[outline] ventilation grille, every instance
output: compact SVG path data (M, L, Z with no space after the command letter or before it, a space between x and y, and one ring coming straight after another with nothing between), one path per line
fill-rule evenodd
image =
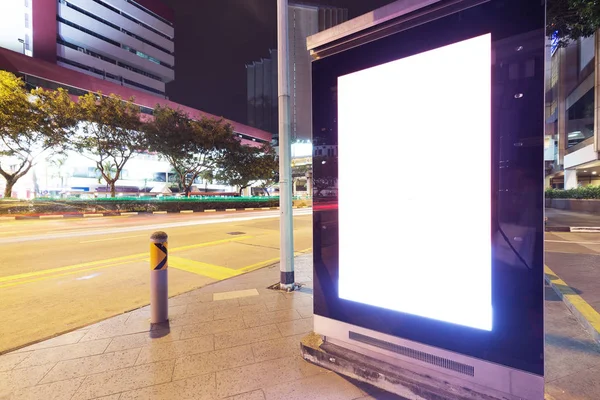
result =
M354 332L350 331L349 336L350 339L357 341L383 349L417 360L466 375L470 376L474 376L474 367L427 353L374 338Z

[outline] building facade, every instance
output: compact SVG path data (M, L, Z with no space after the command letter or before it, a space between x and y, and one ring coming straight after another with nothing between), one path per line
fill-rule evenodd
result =
M165 97L165 84L174 79L174 20L172 11L157 0L4 0L3 5L9 12L0 16L0 46L57 64L61 66L132 88Z
M550 50L547 56L546 83L546 132L545 141L546 187L569 189L589 185L600 185L600 174L599 119L598 108L600 92L600 84L598 64L600 60L599 49L600 33L570 43L566 48L557 48L554 42L549 43Z
M10 4L6 14L0 14L0 69L14 73L22 78L29 89L40 87L47 89L65 88L73 97L91 93L115 94L124 99L132 99L143 115L151 115L156 104L182 110L193 118L216 116L169 101L164 95L164 84L174 78L173 41L174 37L173 12L157 0L4 0ZM87 196L106 195L107 189L99 175L94 161L82 154L71 152L65 157L51 157L40 161L29 174L18 181L14 188L13 197L28 198L41 195L83 195ZM122 195L151 193L156 194L167 194L174 175L169 163L154 153L135 154L126 165L122 177L117 183L117 191ZM231 120L232 127L243 144L258 145L271 142L272 134ZM236 190L220 184L199 179L194 190L210 192ZM2 159L2 165L11 169L11 160ZM4 180L0 177L0 194L5 186Z
M306 48L306 38L316 33L342 23L348 20L348 9L294 3L289 5L289 49L290 53L289 68L290 74L291 134L292 140L303 140L312 139L312 72L310 55ZM273 134L276 141L278 134L278 107L277 50L270 50L269 57L246 66L247 78L248 124L269 132Z

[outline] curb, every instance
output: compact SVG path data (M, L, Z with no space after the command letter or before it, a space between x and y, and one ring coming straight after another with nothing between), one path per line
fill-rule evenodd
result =
M585 233L600 233L600 227L564 227L566 226L548 227L548 226L544 228L546 232L562 232Z
M600 343L600 314L592 307L569 286L554 273L548 266L544 266L544 275L546 281L553 289L562 300L568 308L593 338L596 342Z
M124 216L147 215L181 214L204 213L251 211L278 210L280 207L264 207L262 208L246 208L224 209L209 209L197 211L190 210L172 211L174 212L164 211L134 212L116 212L94 213L59 214L34 215L0 216L0 222L6 221L25 220L42 220L61 219L86 218L111 217ZM293 208L296 209L311 208L308 206L298 206Z

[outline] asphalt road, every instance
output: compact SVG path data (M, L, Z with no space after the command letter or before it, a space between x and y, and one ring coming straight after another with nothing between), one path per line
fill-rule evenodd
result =
M149 303L149 237L153 231L162 230L169 234L169 295L173 296L193 289L277 262L279 258L279 211L256 211L207 214L198 213L54 220L35 220L0 222L0 353L37 341L42 340L145 305ZM300 252L310 251L312 244L311 210L295 210L295 251ZM172 313L177 313L177 307L173 307Z

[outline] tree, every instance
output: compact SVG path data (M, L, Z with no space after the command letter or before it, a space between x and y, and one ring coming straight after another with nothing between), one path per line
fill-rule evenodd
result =
M116 183L120 178L125 165L134 153L145 149L146 144L140 120L140 112L139 107L133 104L134 98L124 102L118 95L103 96L100 92L98 95L89 93L79 98L79 104L83 126L81 133L73 141L73 146L85 156L95 162L97 169L106 183L110 188L111 197L116 197Z
M600 26L600 6L596 0L549 0L547 3L547 35L551 37L556 33L559 47L565 47L570 41L585 37L591 36Z
M225 154L218 166L216 176L218 180L224 182L230 186L237 187L241 195L244 189L260 181L269 181L274 178L278 166L275 151L270 145L266 144L260 148L248 146L239 143L238 145Z
M77 107L68 94L66 90L49 91L39 88L28 93L22 80L11 73L4 71L0 71L0 158L0 174L6 181L4 193L5 198L11 197L13 188L16 182L30 171L34 167L41 156L45 154L63 152L70 137L76 128L78 121Z
M154 111L154 120L146 125L146 133L151 150L161 154L167 160L178 175L186 196L190 194L192 185L197 178L204 175L208 171L213 170L218 166L225 154L236 146L237 142L233 134L233 127L221 120L203 117L199 120L192 120L185 112L158 105Z

